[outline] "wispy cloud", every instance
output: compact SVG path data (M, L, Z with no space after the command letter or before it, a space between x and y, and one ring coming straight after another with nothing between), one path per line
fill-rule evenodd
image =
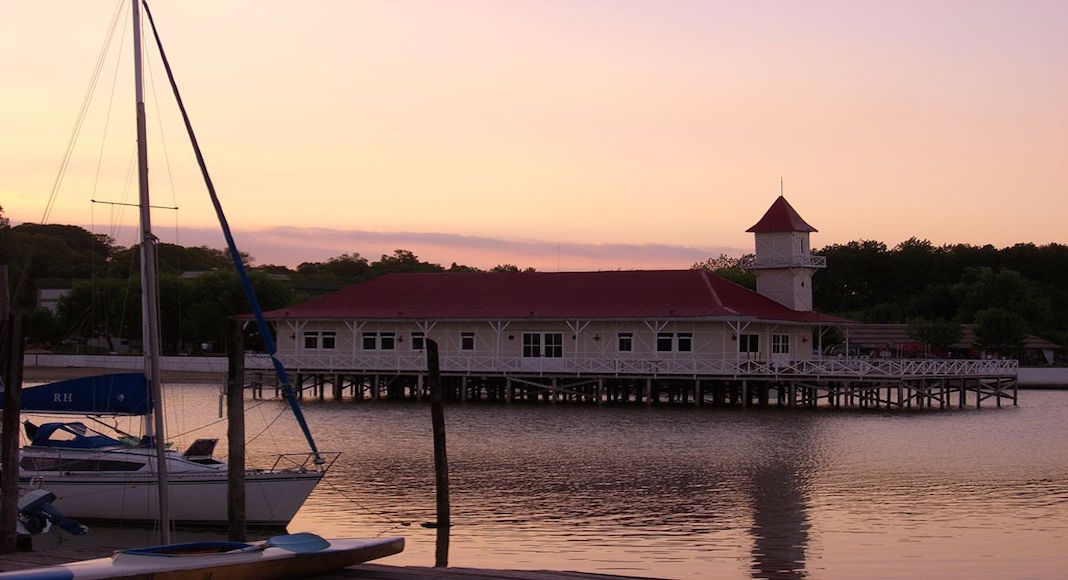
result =
M447 267L453 262L485 269L501 264L513 264L521 268L532 267L540 271L570 270L663 269L688 268L694 263L723 253L736 256L752 250L722 246L694 247L652 243L638 244L618 244L558 243L544 240L508 239L429 232L389 232L317 228L278 227L239 231L234 234L240 249L252 255L256 264L279 264L293 267L302 262L317 262L346 253L358 253L370 261L374 261L399 249L409 250L425 261L439 263ZM221 248L224 243L221 234L209 228L182 228L177 239L163 240L189 246L198 245Z

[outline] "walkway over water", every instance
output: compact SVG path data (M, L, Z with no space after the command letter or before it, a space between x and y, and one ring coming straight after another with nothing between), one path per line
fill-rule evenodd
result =
M570 358L556 361L534 360L539 368L532 368L530 359L455 357L441 358L442 379L448 398L460 401L484 400L505 402L522 401L718 405L753 405L909 408L980 406L990 398L997 407L1006 402L1018 403L1017 362L1012 360L820 358L800 361L714 360L616 360L612 368L604 368L603 361ZM299 396L340 399L350 397L358 400L421 399L428 396L426 373L407 370L417 365L415 360L398 364L398 357L347 357L333 361L323 357L288 357L285 362L292 369ZM247 378L257 396L275 383L261 359L248 357Z

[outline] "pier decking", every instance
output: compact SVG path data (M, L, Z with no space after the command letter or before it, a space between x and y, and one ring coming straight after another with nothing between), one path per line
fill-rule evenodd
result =
M1018 404L1017 361L1008 360L822 358L794 361L670 359L617 361L612 369L603 368L603 359L566 359L554 361L551 367L531 368L528 359L505 360L498 356L488 362L476 357L450 357L441 359L442 379L449 399L457 401L609 403L716 405L853 408L939 408ZM420 400L428 396L425 373L400 370L415 367L417 361L406 361L399 369L373 357L332 360L292 357L286 361L294 371L296 389L301 397L365 400ZM264 389L276 389L273 377L263 369L265 362L251 357L247 377L255 396L264 397Z

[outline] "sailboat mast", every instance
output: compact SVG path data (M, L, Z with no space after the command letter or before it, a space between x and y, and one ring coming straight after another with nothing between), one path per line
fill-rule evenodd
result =
M170 544L169 497L167 478L160 369L159 292L157 280L156 245L157 239L152 232L147 157L147 132L143 84L140 0L131 0L133 12L133 50L134 60L140 213L141 246L140 250L142 293L143 347L146 378L151 389L152 413L146 415L145 432L151 435L155 445L158 476L158 498L161 538L161 543Z

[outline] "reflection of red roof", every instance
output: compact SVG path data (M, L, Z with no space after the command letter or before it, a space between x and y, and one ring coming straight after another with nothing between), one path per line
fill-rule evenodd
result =
M359 319L605 319L699 318L745 318L804 323L837 323L846 319L817 313L795 311L733 283L701 270L668 270L661 271L445 273L401 273L386 275L291 307L268 312L266 316L272 319L344 318Z
M803 232L816 232L816 229L804 221L784 197L780 195L759 221L746 231L753 233Z

